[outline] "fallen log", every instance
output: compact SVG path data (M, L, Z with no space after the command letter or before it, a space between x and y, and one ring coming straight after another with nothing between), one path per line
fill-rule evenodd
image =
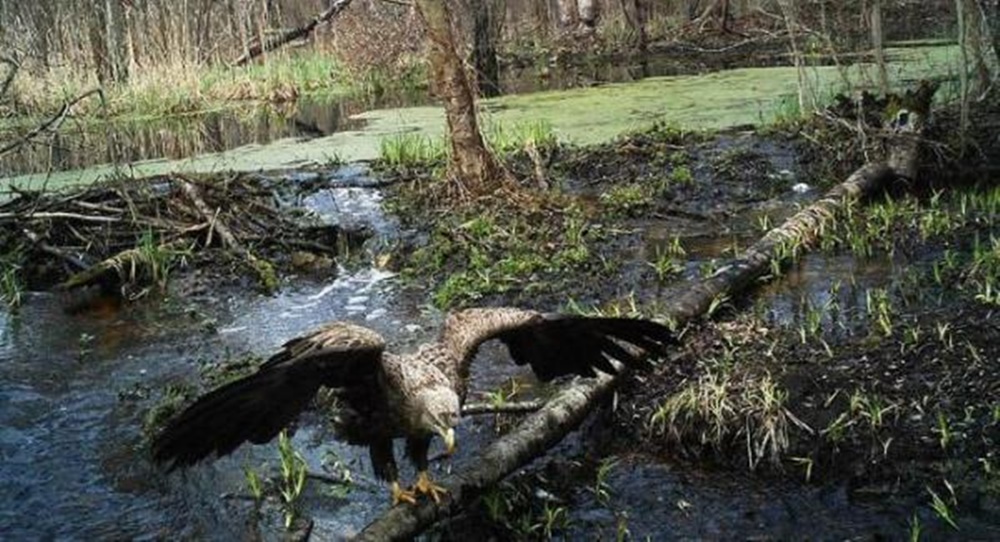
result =
M467 403L462 406L461 413L464 416L491 414L520 414L533 412L542 408L546 404L542 401L536 399L531 401L523 401L498 404L488 403Z
M135 282L139 275L144 273L149 276L151 282L157 282L163 279L161 275L165 270L157 268L167 262L156 261L156 254L173 254L185 251L190 246L190 241L180 239L159 245L151 249L142 247L131 248L118 253L71 276L57 287L62 290L68 290L103 283L111 276L117 285Z
M836 213L856 204L864 196L873 194L891 180L901 177L912 179L916 171L919 138L924 126L925 112L929 107L932 90L918 111L903 110L897 116L889 142L888 160L882 162L866 164L814 203L791 217L781 226L770 231L740 257L710 276L686 288L679 297L668 302L663 316L678 327L705 313L716 299L739 292L769 272L771 261L787 257L786 247L804 248L814 242L825 228L831 226ZM439 504L426 499L413 506L396 506L388 510L359 533L355 540L398 540L412 538L438 521L458 513L465 503L470 502L485 490L547 450L580 424L612 389L618 377L602 375L595 378L577 381L560 392L538 411L528 416L514 430L499 438L478 455L475 466L439 480L450 492Z
M325 10L304 25L267 40L263 43L258 42L248 47L245 53L231 63L235 67L243 66L258 56L276 49L295 40L312 34L319 25L330 20L346 8L353 0L336 0Z

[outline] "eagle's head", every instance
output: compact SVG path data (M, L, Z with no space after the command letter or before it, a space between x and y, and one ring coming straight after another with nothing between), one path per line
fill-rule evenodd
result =
M436 386L431 388L424 390L417 395L417 401L420 407L419 428L427 433L440 435L444 440L448 454L453 453L456 447L454 428L459 424L460 410L459 398L456 392L447 386Z

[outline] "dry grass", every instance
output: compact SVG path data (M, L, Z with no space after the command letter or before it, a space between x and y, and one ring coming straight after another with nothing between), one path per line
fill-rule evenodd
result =
M674 442L721 451L737 443L745 448L749 468L754 469L763 459L777 465L790 444L789 435L792 425L804 426L786 407L787 393L774 381L769 373L759 374L743 373L716 363L701 376L664 401L650 418L650 429L654 435L664 436Z

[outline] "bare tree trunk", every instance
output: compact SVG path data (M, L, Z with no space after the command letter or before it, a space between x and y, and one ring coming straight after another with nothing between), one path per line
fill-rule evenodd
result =
M484 96L495 96L500 94L499 73L499 65L497 57L497 45L505 11L505 1L489 0L474 0L472 4L473 16L473 56L479 93Z
M578 10L580 23L583 29L587 31L593 31L597 26L600 13L600 6L597 0L578 0Z
M877 69L879 78L879 88L883 95L888 94L889 90L889 83L887 69L884 52L884 38L882 20L882 0L875 0L871 6L870 21L870 28Z
M966 38L973 66L976 76L976 83L972 91L978 96L988 89L991 81L991 77L987 55L990 54L991 46L986 12L983 8L982 3L977 0L965 0Z
M457 51L451 23L452 19L446 0L416 0L416 8L425 25L430 47L430 62L436 90L444 102L451 147L450 177L457 182L459 187L471 193L482 193L495 182L503 179L503 171L493 155L486 147L478 126L474 98L462 61Z
M798 80L798 100L800 112L804 114L807 110L807 104L806 100L807 96L811 95L808 88L808 80L806 75L803 55L798 44L798 35L800 30L796 0L779 0L779 2L788 33Z
M105 36L106 26L106 13L104 9L104 0L93 0L91 4L92 16L88 29L91 54L98 80L102 86L107 85L113 78L108 56L107 41Z
M575 28L579 21L580 17L577 2L576 0L558 0L558 18L561 29L568 30Z
M997 63L1000 64L1000 0L992 0L992 9L987 4L982 7L987 16L991 37L992 45ZM997 68L997 76L1000 77L1000 65ZM990 0L981 0L984 4Z
M621 7L627 21L635 36L636 49L644 56L648 46L648 41L647 26L649 18L650 10L649 0L621 0Z
M108 33L110 39L109 48L112 52L111 56L113 65L115 82L120 83L127 82L131 76L130 66L132 61L129 55L127 23L125 9L121 0L107 0L108 17L109 25Z

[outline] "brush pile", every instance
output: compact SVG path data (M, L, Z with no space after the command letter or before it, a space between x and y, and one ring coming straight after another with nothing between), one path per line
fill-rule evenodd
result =
M143 295L151 286L164 286L171 271L179 267L209 269L221 276L251 276L262 290L270 293L278 287L277 269L311 267L332 270L333 258L351 243L363 238L363 232L343 232L339 227L321 223L304 210L286 203L302 188L272 180L246 175L206 178L174 175L138 180L115 180L72 191L52 192L16 190L13 198L0 206L0 275L30 289L99 287L106 293L120 293L128 299Z

